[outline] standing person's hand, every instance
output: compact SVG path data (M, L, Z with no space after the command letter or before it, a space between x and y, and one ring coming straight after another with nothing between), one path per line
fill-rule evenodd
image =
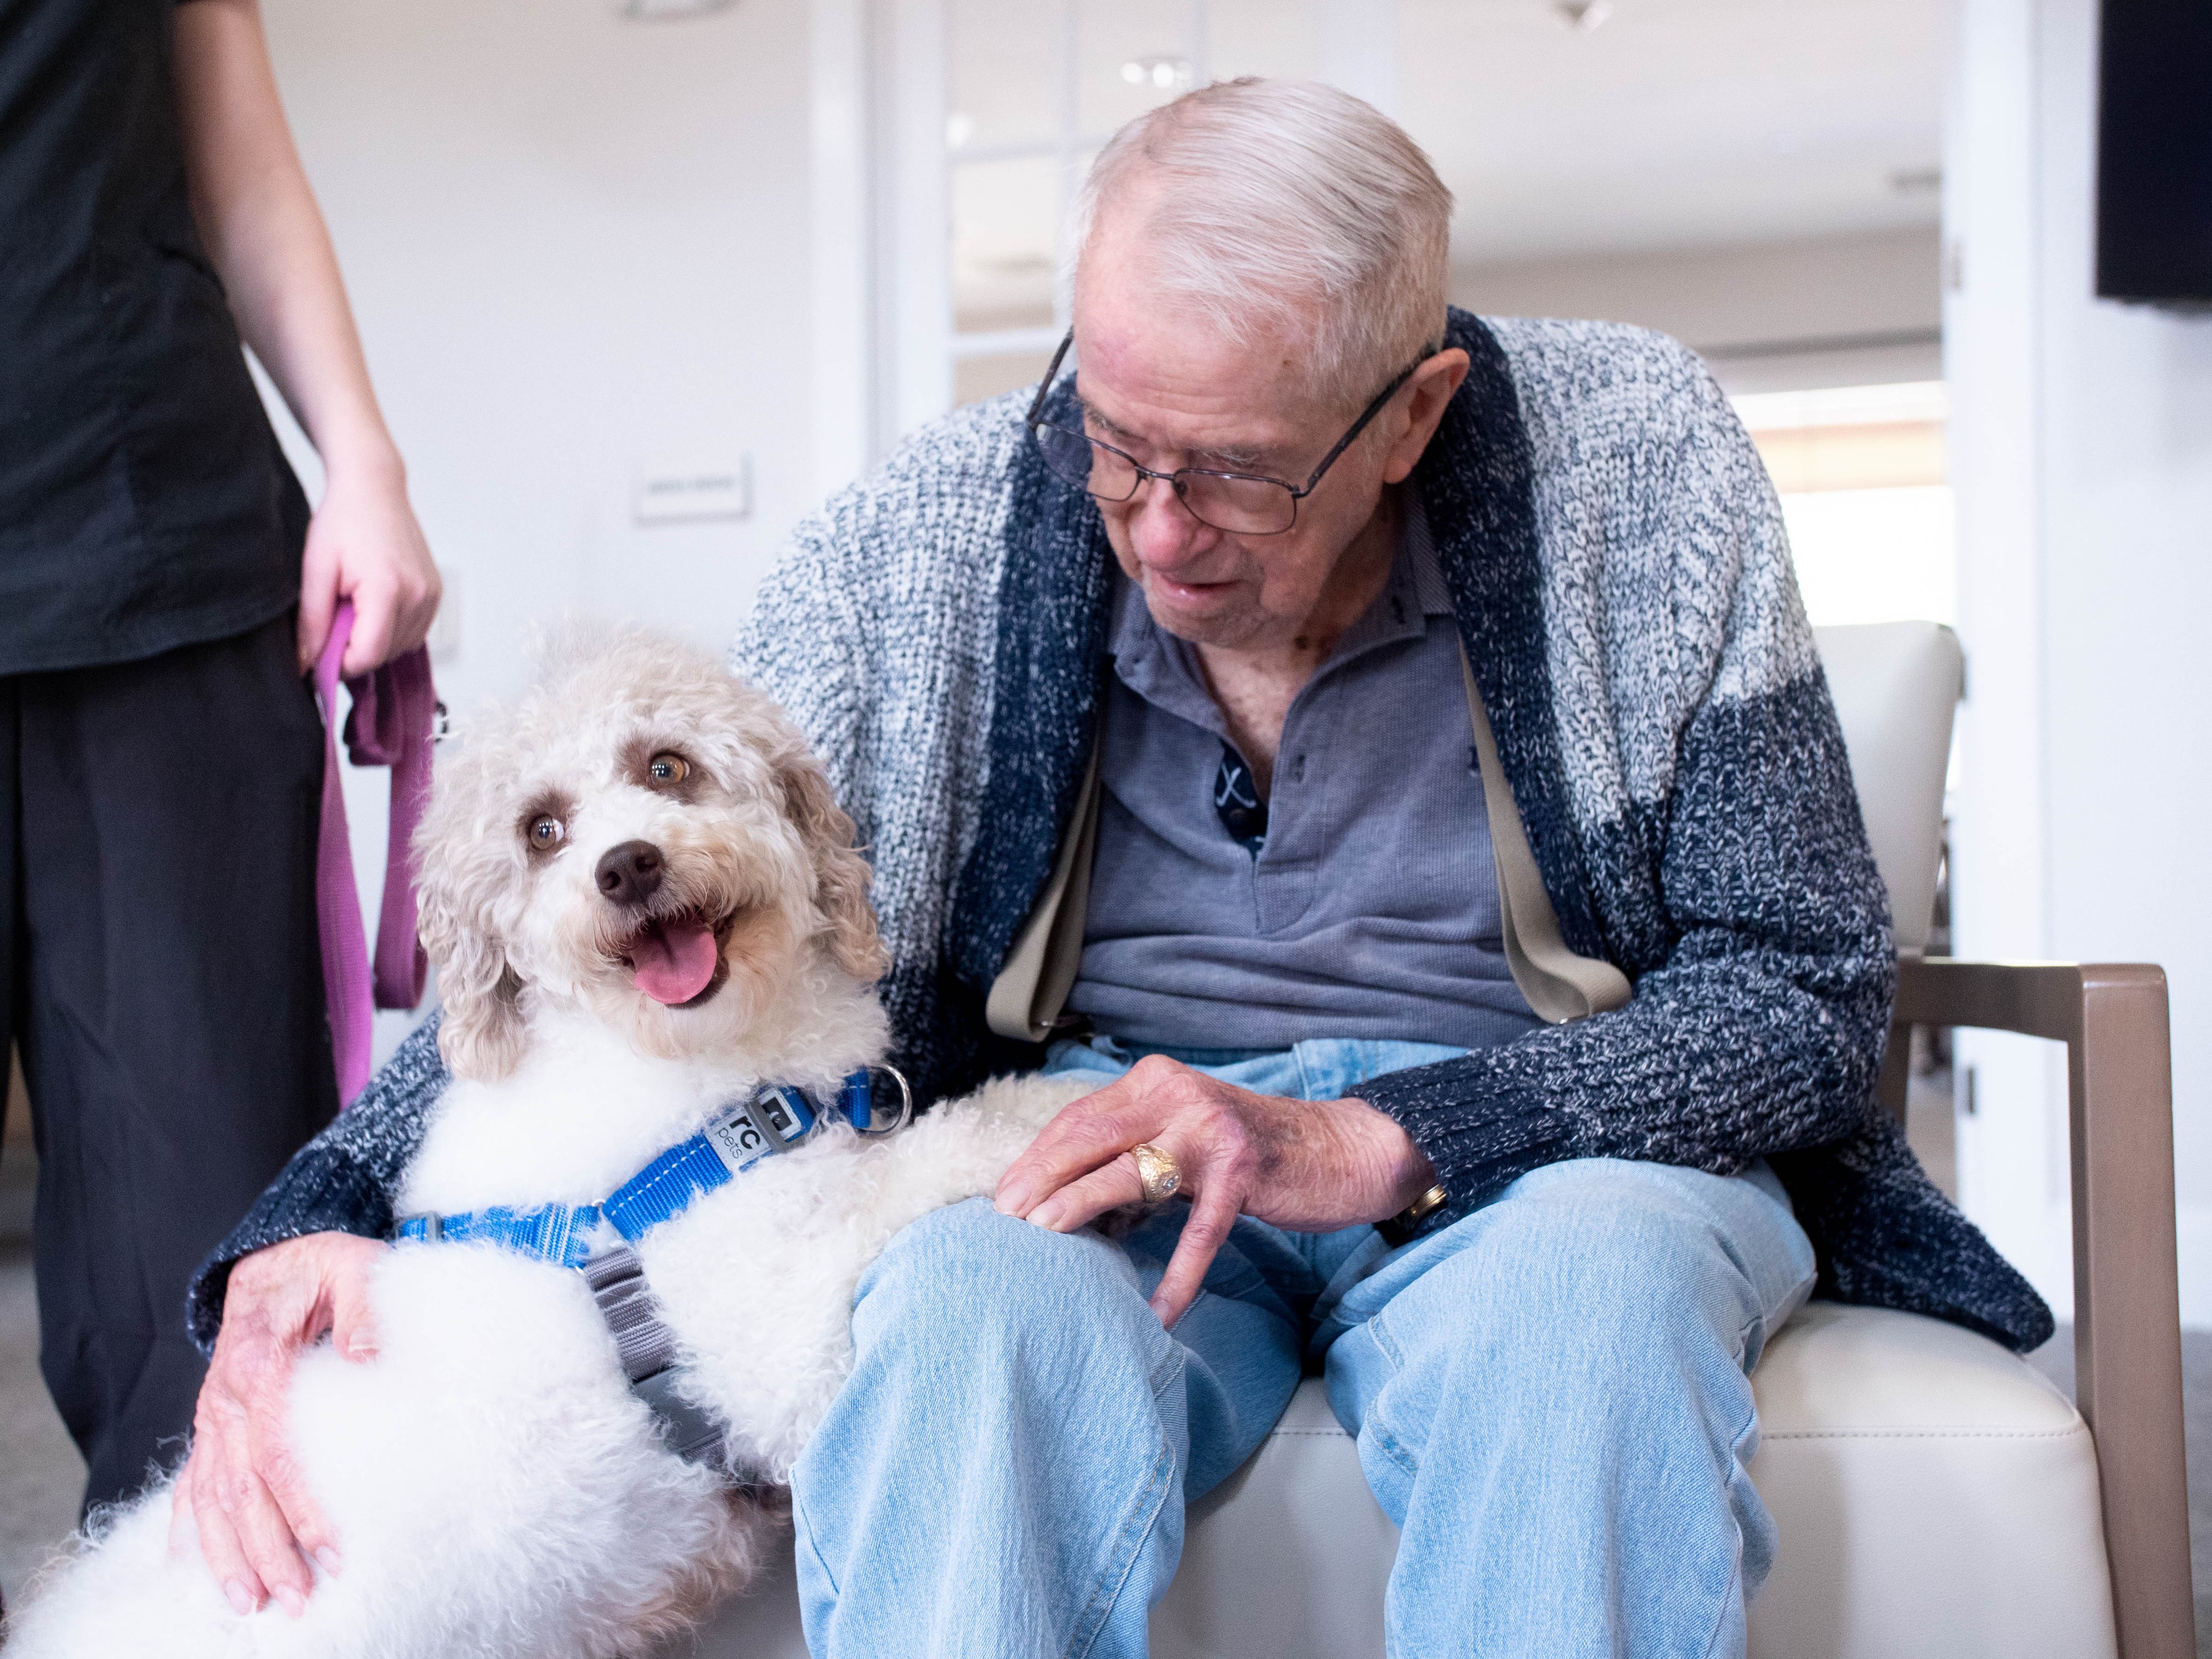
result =
M356 621L340 668L344 678L364 674L424 642L443 592L441 578L407 498L403 470L396 456L388 461L360 468L331 468L323 501L311 521L303 560L297 636L302 672L311 668L322 653L339 602L350 599Z
M388 1247L374 1240L328 1231L286 1241L246 1255L233 1267L210 1367L196 1405L192 1449L173 1491L172 1549L182 1545L187 1516L196 1527L203 1558L234 1610L244 1616L274 1597L296 1618L314 1581L305 1558L313 1557L328 1573L340 1571L338 1544L287 1443L289 1389L300 1350L328 1336L339 1353L356 1362L374 1358L376 1345L368 1290L373 1270Z
M1255 1094L1157 1054L1140 1060L1118 1080L1063 1109L1001 1178L995 1207L1057 1232L1074 1231L1109 1210L1141 1202L1145 1188L1131 1148L1149 1143L1174 1158L1193 1210L1151 1304L1164 1324L1172 1327L1195 1298L1207 1268L1239 1213L1297 1231L1322 1231L1385 1219L1405 1208L1436 1182L1434 1167L1394 1119L1358 1098L1312 1102Z

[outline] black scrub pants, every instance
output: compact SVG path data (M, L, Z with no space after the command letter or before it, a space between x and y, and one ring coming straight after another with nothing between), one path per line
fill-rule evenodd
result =
M0 678L0 1048L11 1034L21 1048L40 1161L33 1236L44 1379L88 1466L87 1505L126 1496L145 1484L151 1464L179 1462L204 1365L185 1332L187 1279L302 1142L333 1116L336 1105L314 902L314 856L324 755L319 714L298 670L289 613L246 635L118 665Z

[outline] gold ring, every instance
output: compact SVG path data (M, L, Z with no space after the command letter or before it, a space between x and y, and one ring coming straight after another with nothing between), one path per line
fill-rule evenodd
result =
M1173 1155L1152 1143L1141 1143L1130 1149L1142 1186L1144 1204L1148 1206L1160 1206L1176 1194L1182 1183L1179 1164Z

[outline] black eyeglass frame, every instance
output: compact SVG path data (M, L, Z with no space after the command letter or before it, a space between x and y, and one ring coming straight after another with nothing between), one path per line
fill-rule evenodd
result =
M1370 404L1312 471L1302 488L1279 477L1202 468L1181 468L1167 473L1146 467L1118 447L1042 417L1042 411L1062 362L1073 343L1071 328L1054 354L1024 422L1042 450L1036 429L1044 426L1074 437L1118 457L1133 470L1135 476L1127 494L1115 498L1086 489L1096 499L1120 503L1132 499L1145 479L1167 482L1184 507L1198 521L1235 535L1279 535L1295 528L1298 502L1311 494L1332 465L1435 351L1429 349L1397 374ZM1181 479L1191 476L1270 484L1285 490L1291 502L1291 521L1276 531L1257 532L1231 531L1201 518L1191 506Z

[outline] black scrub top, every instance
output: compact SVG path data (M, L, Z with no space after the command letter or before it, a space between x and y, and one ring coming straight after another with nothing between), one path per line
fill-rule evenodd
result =
M244 632L280 615L296 600L307 506L257 397L221 285L201 245L190 210L172 76L173 0L0 0L0 675L124 661Z

